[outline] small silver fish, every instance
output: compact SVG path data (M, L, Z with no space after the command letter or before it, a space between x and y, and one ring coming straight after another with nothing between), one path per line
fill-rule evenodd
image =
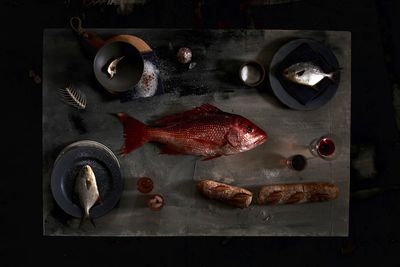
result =
M80 204L84 212L84 216L83 216L79 226L80 228L84 221L89 219L95 227L94 220L90 217L90 209L94 206L96 202L100 201L101 202L95 175L92 169L89 165L85 165L79 172L76 178L75 185L75 191L78 195Z
M117 72L117 64L126 56L122 56L112 61L109 65L107 69L108 74L110 75L109 79L112 79Z
M292 65L287 68L283 72L284 77L293 82L304 85L309 86L315 89L318 89L315 87L323 78L327 77L336 83L336 74L340 70L329 73L324 73L322 69L318 66L311 62L301 62Z

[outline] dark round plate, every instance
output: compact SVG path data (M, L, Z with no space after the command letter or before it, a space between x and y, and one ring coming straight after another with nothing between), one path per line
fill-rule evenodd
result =
M76 195L74 192L75 178L81 168L87 164L91 166L95 174L99 192L102 202L94 206L90 211L92 218L97 218L103 216L113 208L119 200L123 189L123 181L121 175L119 164L114 154L107 148L103 145L99 143L91 141L81 141L68 146L61 152L54 165L51 178L51 187L52 193L58 205L67 213L75 217L82 217L83 213Z
M271 87L274 93L279 100L290 108L298 110L313 110L318 108L322 106L328 102L335 94L339 85L332 83L329 88L322 93L317 97L310 101L304 105L299 102L289 94L281 84L276 75L274 71L279 63L292 51L301 45L301 44L306 43L315 51L319 53L334 69L339 69L339 64L335 56L327 47L320 43L314 40L308 39L298 39L291 41L281 47L274 55L270 65L269 78Z
M123 92L131 89L140 81L144 67L144 62L140 51L130 43L122 41L115 41L106 44L101 47L96 54L93 64L94 72L95 76L98 81L104 88L113 93ZM119 58L122 56L126 57L120 61L117 66L117 72L111 80L107 71L108 65L115 59Z

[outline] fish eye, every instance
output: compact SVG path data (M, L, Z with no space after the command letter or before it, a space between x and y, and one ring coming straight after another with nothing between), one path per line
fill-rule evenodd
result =
M303 75L305 71L306 70L303 70L298 72L295 74L299 77Z
M250 126L248 126L246 130L247 130L247 133L251 133L255 130Z

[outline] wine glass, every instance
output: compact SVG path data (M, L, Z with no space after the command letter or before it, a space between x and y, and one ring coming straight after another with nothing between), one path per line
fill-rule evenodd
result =
M327 134L313 140L310 144L309 147L311 154L317 157L319 157L325 160L332 160L336 158L340 153L340 140L336 135L332 134Z
M300 171L304 170L307 165L307 160L303 155L297 154L296 154L284 160L284 165L291 169L298 171Z

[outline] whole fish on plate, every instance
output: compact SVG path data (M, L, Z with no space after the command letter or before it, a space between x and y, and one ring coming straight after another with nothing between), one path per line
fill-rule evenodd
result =
M326 77L330 79L334 82L336 82L336 76L339 70L330 73L326 73L318 66L311 62L301 62L292 65L287 68L283 71L283 76L289 80L296 83L312 87L316 89L315 85L316 86L322 79Z
M75 183L75 191L78 196L80 204L84 212L79 228L83 223L83 222L89 219L95 227L94 220L90 217L90 209L94 206L96 202L101 202L100 197L98 189L95 175L92 169L89 165L85 165L79 172L76 178Z
M118 116L124 127L125 144L122 150L122 154L127 154L148 142L157 142L166 144L161 153L166 154L186 154L203 156L205 160L216 158L223 155L228 155L238 153L249 150L265 142L268 137L266 133L249 120L241 116L225 112L209 104L205 104L190 110L165 117L157 121L154 127L150 127L124 113L119 113Z

